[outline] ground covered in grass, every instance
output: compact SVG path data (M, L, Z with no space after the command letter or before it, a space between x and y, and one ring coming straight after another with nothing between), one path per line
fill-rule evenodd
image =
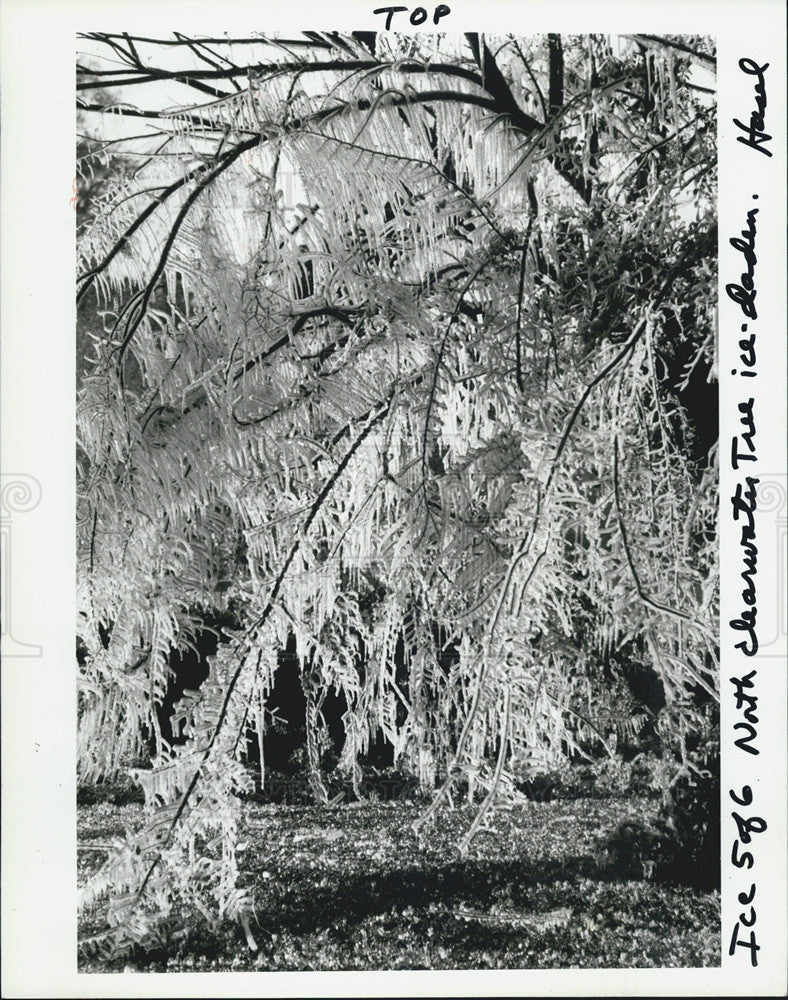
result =
M694 967L720 964L719 892L684 886L664 874L655 876L646 857L613 857L598 844L622 823L648 824L656 810L655 800L644 797L535 802L496 814L489 829L480 832L465 859L459 859L453 845L472 819L471 809L461 808L441 815L435 827L419 842L410 826L424 805L400 801L336 807L245 805L243 878L256 903L252 929L259 951L249 950L240 926L209 933L194 929L168 949L110 964L82 955L81 971L159 971L638 967ZM83 881L103 859L103 846L141 818L141 806L101 803L79 807L79 876Z

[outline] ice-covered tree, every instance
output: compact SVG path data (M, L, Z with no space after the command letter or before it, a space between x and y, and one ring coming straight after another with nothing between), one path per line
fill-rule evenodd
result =
M673 777L692 765L688 751L717 695L716 420L714 413L716 288L714 56L707 38L305 33L299 38L85 35L77 85L79 113L108 166L78 246L79 296L93 299L103 324L79 388L79 633L85 649L80 670L79 767L86 778L114 773L155 727L173 650L192 644L208 613L231 605L237 625L219 645L208 680L176 706L186 743L173 748L160 738L153 767L135 772L147 795L148 823L116 852L87 894L112 890L109 917L115 946L149 940L174 902L246 919L235 854L237 793L248 779L241 759L250 727L262 736L279 650L295 635L307 702L308 747L314 794L328 798L319 758L326 737L321 708L328 690L341 692L347 706L339 771L357 788L360 759L379 733L393 745L396 761L434 795L421 829L460 780L479 809L460 846L464 850L494 803L515 799L518 766L536 753L550 760L606 741L604 718L625 657L655 676L663 697L653 720Z

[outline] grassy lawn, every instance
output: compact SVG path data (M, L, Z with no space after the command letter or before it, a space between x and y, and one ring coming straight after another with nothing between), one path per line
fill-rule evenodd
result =
M194 930L162 951L111 964L80 956L80 971L161 971L637 967L694 967L719 965L719 894L648 877L641 859L601 860L594 843L624 821L646 822L656 807L650 799L592 799L531 804L497 814L490 829L479 833L466 859L460 861L452 845L471 820L471 810L463 808L444 814L420 845L409 826L423 807L412 803L367 803L328 810L310 806L245 806L243 879L254 895L256 953L248 949L240 927L229 926L215 933ZM142 816L140 806L103 803L79 808L78 839L83 847L106 842ZM104 858L102 850L79 851L79 878L84 879Z

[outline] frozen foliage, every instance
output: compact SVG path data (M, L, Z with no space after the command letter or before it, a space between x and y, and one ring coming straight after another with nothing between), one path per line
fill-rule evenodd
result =
M83 779L115 775L158 727L156 711L167 689L172 651L190 646L209 611L231 607L238 628L225 630L207 681L176 706L185 742L171 748L159 735L153 766L135 772L146 794L147 825L125 839L86 892L88 902L109 893L109 949L154 943L162 920L176 903L208 919L237 916L247 928L247 899L237 880L237 795L249 780L241 761L249 728L262 740L279 651L293 635L302 667L312 788L319 802L329 795L319 761L328 739L322 709L327 692L340 692L346 706L339 772L357 791L361 759L380 734L393 746L395 763L434 797L415 825L420 832L460 785L477 812L458 840L464 852L492 805L520 802L519 782L535 760L553 767L566 755L614 753L614 739L650 727L666 761L665 786L694 766L689 752L717 695L715 336L715 120L708 89L693 81L715 64L707 40L582 37L345 37L309 34L301 38L208 43L93 35L77 82L81 117L103 151L104 179L78 241L79 290L104 318L79 393L79 635L84 645L80 677L79 768ZM647 671L660 695L650 705L633 697L626 670ZM185 95L177 108L157 105L144 81L160 79Z

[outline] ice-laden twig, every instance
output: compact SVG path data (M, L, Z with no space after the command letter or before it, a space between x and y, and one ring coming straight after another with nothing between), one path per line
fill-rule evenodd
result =
M488 810L496 796L508 749L511 709L511 692L508 684L504 693L504 703L503 710L504 718L499 751L495 769L489 790L470 827L458 844L459 853L464 857L471 840L481 825Z

